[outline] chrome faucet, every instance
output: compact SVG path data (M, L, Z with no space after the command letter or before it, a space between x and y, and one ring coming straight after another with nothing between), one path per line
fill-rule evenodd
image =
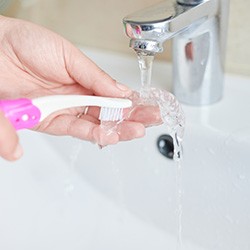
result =
M128 16L123 19L126 33L130 39L130 45L136 52L141 51L151 55L163 51L163 43L167 40L173 38L172 48L173 50L173 91L179 101L192 105L205 105L214 103L221 99L223 91L224 66L226 45L227 29L229 6L229 0L166 0L147 8L136 12Z

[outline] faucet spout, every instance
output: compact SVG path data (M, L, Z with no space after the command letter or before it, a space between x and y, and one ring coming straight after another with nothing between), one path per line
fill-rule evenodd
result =
M147 8L136 12L128 16L123 19L126 34L130 39L130 47L137 51L143 51L151 54L163 52L163 45L165 41L173 38L173 75L174 79L173 88L174 92L179 100L185 103L195 105L201 105L214 103L222 97L226 36L229 4L229 0L166 0Z

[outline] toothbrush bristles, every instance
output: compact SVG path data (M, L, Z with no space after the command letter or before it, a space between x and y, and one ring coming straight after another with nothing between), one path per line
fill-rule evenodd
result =
M123 108L112 108L102 107L100 111L99 118L99 120L104 121L119 121L123 119Z

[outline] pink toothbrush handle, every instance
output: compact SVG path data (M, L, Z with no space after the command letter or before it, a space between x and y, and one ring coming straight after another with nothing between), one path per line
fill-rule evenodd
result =
M41 114L40 110L35 106L33 105L31 100L24 98L20 98L22 99L10 100L0 100L0 111L2 111L12 124L16 130L22 129L26 129L31 128L38 124L40 120Z

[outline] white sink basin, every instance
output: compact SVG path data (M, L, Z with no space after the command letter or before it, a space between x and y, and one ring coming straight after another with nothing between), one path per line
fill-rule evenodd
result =
M108 147L101 150L95 145L66 137L55 137L22 130L20 136L26 155L17 163L9 163L0 159L0 249L13 250L53 250L83 249L90 250L151 250L176 249L179 245L179 250L250 250L250 117L248 109L250 105L250 79L226 75L225 95L222 101L209 107L197 108L184 106L187 123L183 146L184 156L181 166L160 154L157 148L156 141L159 136L166 133L164 125L148 129L145 138ZM99 51L86 50L87 54L119 81L133 84L139 82L139 73L135 58L125 58L121 55L111 54ZM156 86L163 87L170 85L170 64L156 63L154 67L155 73L154 81ZM177 239L181 236L182 245Z

